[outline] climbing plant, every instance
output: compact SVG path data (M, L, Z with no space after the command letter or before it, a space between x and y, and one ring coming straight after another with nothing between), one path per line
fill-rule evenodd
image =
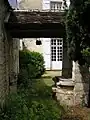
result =
M71 0L71 3L69 9L67 13L66 20L65 25L66 23L66 27L67 41L68 51L68 55L71 60L78 61L81 65L85 63L85 59L84 61L82 52L85 48L86 50L88 46L89 49L90 45L90 25L89 21L90 21L89 15L90 7L90 0Z

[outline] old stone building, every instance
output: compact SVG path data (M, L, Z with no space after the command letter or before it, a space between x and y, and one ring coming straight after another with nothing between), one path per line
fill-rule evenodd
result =
M36 51L42 53L44 57L45 65L46 69L49 70L62 70L62 75L67 78L68 77L72 77L69 79L60 79L60 82L58 83L56 88L53 88L53 91L56 92L57 100L60 101L60 104L64 104L73 106L74 105L86 105L88 104L88 100L89 84L89 73L88 68L85 67L87 66L83 66L81 67L78 63L78 62L71 64L71 60L70 62L67 56L67 51L65 43L64 44L65 38L62 38L62 35L61 38L47 38L27 39L23 39L23 41L25 45L28 49L32 51ZM38 4L36 4L41 6L36 7L36 9L41 10L48 11L52 11L57 12L62 11L64 10L63 1L61 0L41 0L41 3L40 0L39 0ZM33 8L34 10L36 5L34 4L29 8L29 1L28 3L27 1L28 5L27 6L25 1L24 0L23 4L19 4L21 5L20 7L24 9L28 9ZM37 40L41 40L42 45L37 46L36 43ZM68 7L69 5L69 1L67 1ZM31 1L33 0L28 0ZM72 76L71 74L72 71ZM25 8L24 6L25 4ZM24 7L21 7L22 6ZM73 69L70 69L71 68Z
M18 17L18 21L17 22L15 18L18 16L14 16L13 15L12 13L11 15L9 14L11 10L8 10L10 7L6 1L2 0L0 0L0 103L4 103L6 95L11 92L15 92L16 91L17 83L17 76L19 72L19 39L17 39L18 34L19 35L20 31L18 31L19 27L17 27L17 31L15 31L14 26L18 24L18 25L22 25L20 21L23 16L21 17L22 13L23 14L25 18L27 18L26 13L24 12L13 11L11 12L15 15L19 14ZM60 102L61 104L72 105L86 105L88 104L89 86L89 81L90 75L88 67L79 65L78 62L73 62L72 71L72 77L69 79L60 79L59 83L57 83L57 85L54 89L56 93L57 98ZM47 50L50 51L50 49L49 49L51 45L56 48L55 52L55 59L57 58L58 52L56 52L56 49L57 51L58 47L61 47L60 49L62 49L62 46L63 44L63 70L67 69L65 70L67 71L71 69L70 68L67 70L68 67L65 65L70 61L68 61L66 49L64 49L66 47L62 41L62 39L63 38L51 38L53 39L40 38L45 48L44 47L45 51L46 59L44 55L44 59L47 61L45 62L48 63L47 58L50 60L49 57L51 54L46 52ZM24 34L28 31L27 30L28 26L26 29L22 27L22 29L25 29L26 31ZM8 27L6 29L5 23L6 23ZM30 12L27 12L28 15L30 15ZM58 40L60 40L61 41L59 44ZM48 14L47 16L44 18L48 18ZM26 23L24 20L24 24L26 25ZM57 63L53 63L54 66ZM29 19L32 17L33 16L28 16L30 17ZM49 64L47 64L46 65L47 68L47 65L51 65ZM52 61L56 61L57 60L52 60ZM13 38L13 36L14 35L15 38ZM47 12L44 13L47 14ZM28 19L24 19L27 20L29 20ZM31 25L30 22L29 25ZM20 34L21 36L23 35L21 34ZM23 37L26 38L26 36ZM53 59L54 59L54 57L52 57ZM33 42L32 45L33 47ZM65 73L64 76L65 78ZM35 23L34 25L36 25ZM12 30L11 28L12 26ZM13 30L13 34L12 33ZM15 34L16 32L17 34ZM49 12L48 13L49 15ZM36 18L37 20L37 17ZM50 21L50 18L49 19Z
M37 9L41 10L42 8L42 0L18 0L19 4L19 9L27 9L32 10L33 9Z
M22 47L22 40L27 48L28 49L32 51L40 52L44 57L45 64L46 70L62 70L62 66L63 66L62 62L63 58L63 39L61 35L61 38L33 38L29 39L31 38L21 40L20 42L21 44L20 43L21 47L20 45L21 49ZM33 0L23 0L25 1L21 1L20 4L19 9L27 9L31 10L34 9L46 11L58 12L62 11L62 13L64 9L64 5L63 0L37 0L36 4ZM41 40L41 45L36 45L36 41L39 41L37 40ZM67 5L69 6L69 0L67 1ZM66 64L65 67L68 68L68 64Z
M16 91L17 82L16 79L17 81L17 76L19 72L19 41L15 40L17 39L12 39L12 38L9 33L5 28L4 23L6 16L7 15L9 10L7 10L11 8L10 7L7 1L1 0L0 1L0 103L2 103L3 104L5 100L5 97L9 92L14 91L12 92Z

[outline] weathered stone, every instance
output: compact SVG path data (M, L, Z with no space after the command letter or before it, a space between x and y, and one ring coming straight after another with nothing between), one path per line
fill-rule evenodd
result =
M55 89L54 87L53 91L57 93L56 94L57 100L61 103L59 104L64 104L70 106L79 105L86 106L88 105L89 93L89 79L90 77L88 69L86 66L81 66L77 63L79 62L73 62L72 76L72 80L70 79L71 80L66 79L68 80L64 79L60 79L60 80L57 84L57 88Z
M86 82L88 83L89 81L89 76L90 78L89 72L89 68L85 67L87 66L82 66L82 67L76 62L77 63L73 62L73 66L72 75L72 79L76 82L81 82L79 83Z
M0 65L6 64L4 63L7 61L4 60L4 56L0 56L1 57L0 60Z
M62 104L70 106L74 105L74 95L73 90L74 86L73 88L66 86L68 87L59 87L57 88L53 87L52 89L54 93L55 91L57 99L60 103L61 104Z
M72 95L73 93L73 91L65 89L60 89L58 90L57 88L56 92L61 94L70 95L68 94Z
M24 10L17 10L13 11L14 15L12 13L10 16L9 21L5 21L11 24L15 24L19 23L24 24L29 23L27 24L32 23L32 24L35 23L40 23L38 24L47 23L62 23L65 16L64 12L53 12L47 11L49 12L45 11L38 11L32 10L34 11Z
M56 84L60 86L68 86L66 87L70 86L74 86L74 82L71 80L67 80L69 79L66 80L57 82Z
M72 76L75 82L74 92L74 96L75 104L78 105L82 105L83 102L85 104L83 105L88 105L89 90L89 77L90 77L88 69L86 66L81 66L77 63L79 62L73 62L73 69L72 73L73 71L72 75L74 76Z
M89 84L87 83L75 83L75 88L74 86L75 92L83 91L86 92L90 91L89 90Z
M60 103L61 104L67 105L70 106L74 105L74 96L72 92L67 94L63 93L65 94L57 93L56 92L57 99Z
M74 96L75 105L87 106L88 104L87 105L88 101L88 91L86 92L80 91L82 92L78 91L80 92L76 92L75 91Z
M9 86L10 84L10 92L15 92L17 88L17 79L19 71L19 41L17 39L13 39L11 38L9 46L10 50L9 48L10 52L9 50L10 56L9 69L10 78L9 82L10 80Z
M5 31L6 32L4 28L4 19L6 11L6 7L4 3L4 0L0 0L0 103L3 103L5 99L5 96L7 93L6 94L7 90L7 85L8 77L6 73L7 73L7 64L6 66L7 62L6 64L7 61L5 55L6 55L5 51L6 53L6 46L5 48L6 43L5 45L6 38L5 33L6 35Z
M10 88L9 84L10 86L10 81L13 80L13 83L15 83L14 81L18 80L17 79L17 77L15 77L16 74L17 76L19 69L18 69L19 67L19 49L16 49L19 47L19 43L18 42L20 41L16 41L16 43L14 43L8 32L4 27L4 19L6 15L7 11L7 7L8 8L5 4L4 2L5 2L4 0L0 0L0 104L3 104L5 100L6 95L9 93ZM12 79L11 75L12 72L15 73L14 76L14 79ZM14 88L17 86L15 85L17 84L13 84L12 88Z

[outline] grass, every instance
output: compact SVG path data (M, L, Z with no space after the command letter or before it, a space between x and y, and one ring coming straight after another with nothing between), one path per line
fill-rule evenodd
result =
M51 78L47 78L43 77L45 78L41 77L40 79L32 80L34 81L31 86L30 86L28 90L29 90L28 93L32 94L31 98L33 98L33 96L35 100L36 99L38 98L39 99L44 99L42 98L46 99L49 98L47 99L52 99L52 85L54 84ZM35 98L35 96L37 93L37 97Z
M43 78L32 80L31 84L29 84L27 88L22 88L22 89L20 88L18 89L18 93L14 95L14 94L9 96L7 100L7 105L3 111L1 109L0 114L0 120L61 120L61 116L64 111L63 107L58 104L57 102L52 99L52 87L53 83L52 79L47 77L48 78L43 77L45 78L41 77Z
M88 116L88 120L90 120L90 115ZM90 114L90 113L89 113Z
M42 77L40 80L44 82L46 86L51 86L51 88L54 83L52 79L53 78L49 76L47 77Z
M73 114L69 113L70 115L71 116L66 115L67 119L68 120L72 120L72 119L75 120L73 119L78 120L90 120L90 109L86 108L79 108L75 106L74 109L74 113ZM46 86L53 87L51 86L55 83L52 81L52 77L50 76L45 76L41 78L41 82L42 80ZM75 109L76 109L76 110L75 111ZM80 109L81 109L81 110L80 111ZM75 116L77 117L74 117ZM73 118L71 118L71 117L72 117Z
M88 116L88 120L90 120L90 110L88 113L89 115Z

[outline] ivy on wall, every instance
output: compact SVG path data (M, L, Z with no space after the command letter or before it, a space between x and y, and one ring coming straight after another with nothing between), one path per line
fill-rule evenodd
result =
M67 13L66 20L66 24L65 22L66 26L67 41L68 51L68 55L70 59L75 61L79 61L79 65L80 63L81 65L85 63L85 60L83 58L82 51L88 47L90 47L90 19L89 15L90 7L90 0L71 0L71 4Z

